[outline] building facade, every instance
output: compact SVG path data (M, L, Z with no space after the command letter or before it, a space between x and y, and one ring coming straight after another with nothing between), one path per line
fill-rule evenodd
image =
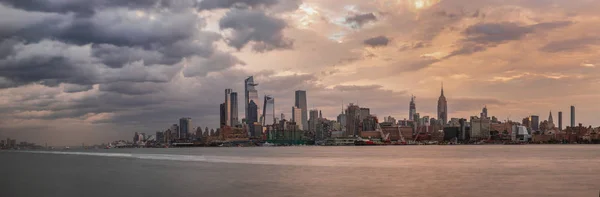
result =
M448 121L448 117L447 102L446 98L444 95L443 85L442 84L441 93L441 94L438 100L437 113L437 119L442 122L442 125L446 125Z
M359 118L360 114L360 107L351 103L350 103L347 110L346 119L346 131L345 136L360 136L360 134L358 128L360 122Z
M563 123L562 115L562 111L559 111L558 114L558 123L559 131L562 131L563 129L562 121Z
M259 113L259 108L258 104L260 103L258 96L258 91L257 93L256 87L258 84L254 82L254 80L253 76L251 76L244 80L245 90L244 88L245 95L245 99L244 103L245 107L245 112L246 124L251 125L253 125L253 123L258 121L256 117L254 120L251 116L256 114L257 117ZM250 103L253 101L256 106L255 109L250 110Z
M309 129L308 130L312 132L316 132L316 128L318 123L317 124L318 120L319 112L318 110L310 110L309 117L309 122L308 120L309 125Z
M306 91L301 90L297 90L295 93L295 107L300 108L301 110L301 122L297 122L298 125L300 130L307 130L308 128L308 115L307 100Z
M571 125L569 126L574 127L575 127L576 122L575 117L575 106L572 106L570 107L571 111L570 109L571 115L571 122L570 120Z
M409 104L409 120L415 120L413 119L416 113L416 107L415 98L417 97L411 96L411 100Z
M191 118L182 118L180 119L179 130L179 137L180 139L184 139L188 137L189 133L192 131Z

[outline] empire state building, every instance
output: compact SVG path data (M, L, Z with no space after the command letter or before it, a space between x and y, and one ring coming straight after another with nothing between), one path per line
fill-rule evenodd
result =
M437 117L440 122L442 122L442 125L444 125L448 123L447 108L447 101L444 95L443 85L442 83L441 94L438 100L437 113L438 116Z

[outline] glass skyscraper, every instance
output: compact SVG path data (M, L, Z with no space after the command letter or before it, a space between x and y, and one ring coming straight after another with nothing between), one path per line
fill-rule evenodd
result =
M307 102L306 91L300 90L299 90L295 92L295 107L300 108L301 112L301 123L297 123L299 126L300 130L307 130L308 128L308 115Z

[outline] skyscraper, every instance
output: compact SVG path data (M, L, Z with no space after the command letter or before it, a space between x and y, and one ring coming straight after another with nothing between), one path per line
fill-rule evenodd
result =
M359 112L360 121L362 121L368 117L370 116L370 109L368 108L360 108L360 114Z
M301 124L298 123L301 123L302 119L301 120L302 114L301 109L295 106L293 106L292 109L292 122L295 122L298 127L301 127Z
M359 121L360 111L360 107L351 103L350 103L347 110L346 119L346 136L357 136L361 135L357 132L359 132L358 128L360 120Z
M442 122L442 125L446 125L447 123L447 101L445 96L444 95L443 85L442 83L441 94L438 100L437 115L438 113L437 119Z
M345 131L346 129L346 113L345 115L343 108L341 114L340 113L337 117L337 122L340 123L341 127L340 129L341 131Z
M248 113L246 120L246 124L247 122L249 130L248 132L250 135L251 133L253 137L258 137L260 136L255 136L253 132L252 133L255 124L253 123L258 123L258 107L254 100L253 101L252 99L248 105L247 111Z
M220 122L219 127L222 127L226 125L226 108L225 103L221 103L223 104L220 104Z
M484 106L483 110L482 108L481 118L487 118L488 117L488 113L487 106Z
M416 113L416 107L415 98L417 97L411 96L411 99L409 107L409 120L414 120L414 117Z
M264 126L269 125L276 124L277 121L275 119L275 101L273 97L266 95L264 97L264 101L262 117L262 125Z
M539 116L535 115L532 115L531 118L531 123L530 121L532 131L539 131L539 125L540 121L539 120Z
M231 125L229 126L235 126L239 124L238 107L238 96L237 92L231 92L230 97L231 104L230 117L231 115L230 121Z
M304 130L308 129L308 113L307 102L306 91L301 90L297 90L295 93L295 106L301 109L302 113L301 121L302 122L297 124L300 125L300 130Z
M257 104L260 102L258 97L258 93L255 87L259 85L258 84L254 82L254 80L253 76L251 76L244 80L245 88L244 90L245 94L245 110L246 124L251 125L255 122L259 121L257 120L251 119L250 116L255 114L259 114L259 108ZM253 100L256 106L255 112L250 113L252 112L249 110L251 100L252 102ZM254 122L253 121L249 120L254 120Z
M575 127L575 106L571 106L571 127Z
M179 130L179 125L175 124L173 124L170 129L171 131L171 136L172 134L171 138L172 140L175 139L179 139L181 138Z
M232 89L226 89L225 92L225 117L226 125L228 126L232 126L232 121L231 123L232 117L232 113L231 115L232 108L232 104L231 97Z
M552 113L550 110L548 121L549 123L553 123L553 120Z
M562 122L563 124L562 117L562 111L559 111L558 114L558 123L559 131L562 131L563 128L562 125L563 127Z
M314 132L316 131L317 122L319 114L319 111L317 110L310 110L309 128L309 131Z
M192 131L191 118L182 118L180 119L179 130L179 138L182 139L187 138L188 134L188 133Z

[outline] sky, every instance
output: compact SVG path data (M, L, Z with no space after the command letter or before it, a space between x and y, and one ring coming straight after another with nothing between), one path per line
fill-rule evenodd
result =
M53 145L92 144L132 138L134 132L152 133L163 131L183 117L191 117L193 127L217 128L219 121L219 104L224 102L224 90L229 87L243 95L243 79L254 75L259 96L272 95L275 99L276 113L291 117L295 90L306 90L309 108L322 110L324 117L334 119L349 102L368 108L379 117L392 116L398 119L408 118L410 95L416 95L417 113L434 117L442 83L448 103L449 117L465 118L479 114L484 106L498 119L518 121L530 115L539 115L541 120L546 120L551 110L556 121L558 111L563 111L563 124L568 125L570 105L576 105L577 123L600 126L596 115L600 110L600 13L600 2L592 0L262 0L29 0L0 0L0 137ZM240 107L240 120L245 111Z

